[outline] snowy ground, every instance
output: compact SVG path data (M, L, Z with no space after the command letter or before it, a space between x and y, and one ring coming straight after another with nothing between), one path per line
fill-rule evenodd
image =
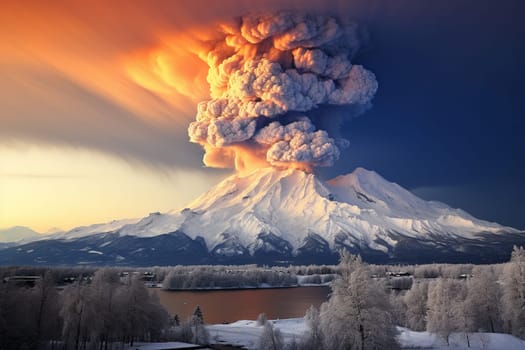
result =
M242 320L229 324L225 324L209 325L206 327L210 333L210 337L213 343L222 343L243 346L249 349L256 349L260 337L263 330L263 326L258 326L256 321ZM294 337L298 341L301 336L306 330L303 318L291 318L293 319L276 320L272 320L274 327L280 329L281 332L286 343L291 342Z
M525 350L525 341L519 339L507 334L485 333L477 333L469 334L470 344L468 349L465 334L453 334L450 338L450 345L448 348L445 340L436 335L425 332L417 332L404 328L398 327L400 332L398 338L400 344L403 349L456 350ZM213 343L222 343L243 346L249 349L256 349L263 327L257 325L256 321L243 320L228 324L207 325L207 328ZM280 329L287 344L295 338L298 342L306 328L303 318L292 318L294 319L272 320L274 327Z
M456 333L451 335L449 340L450 346L447 345L444 339L436 335L425 332L417 332L404 328L399 327L400 333L398 339L403 349L423 349L446 350L454 349L459 350L525 350L525 341L519 339L509 334L489 333L469 333L470 348L468 347L466 335L463 333Z

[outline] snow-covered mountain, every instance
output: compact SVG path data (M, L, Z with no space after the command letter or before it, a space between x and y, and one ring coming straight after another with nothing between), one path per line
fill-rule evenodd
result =
M77 249L92 254L83 258L92 258L96 255L96 261L126 263L150 262L155 264L161 254L163 263L245 262L288 263L334 262L337 258L336 252L342 248L361 254L370 261L415 262L444 261L499 261L507 259L513 244L525 244L525 232L478 219L459 209L454 209L442 203L424 201L398 185L387 181L375 172L359 168L352 173L324 182L314 175L297 170L276 170L268 167L245 175L232 175L180 211L152 214L140 220L116 221L108 224L83 227L57 236L53 239L70 248L80 242L86 246ZM122 239L134 250L122 251ZM39 256L41 261L50 261L45 257ZM89 241L96 240L97 247ZM157 245L152 251L151 244ZM161 240L164 244L157 246Z
M0 230L0 243L11 243L27 239L33 239L39 237L40 235L39 233L27 227L23 226L16 226L9 228Z

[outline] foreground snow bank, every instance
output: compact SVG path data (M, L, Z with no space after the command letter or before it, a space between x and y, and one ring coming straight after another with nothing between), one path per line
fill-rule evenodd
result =
M426 332L416 332L406 328L398 327L399 332L398 339L402 349L457 350L525 350L525 341L519 339L511 335L494 333L469 333L470 347L467 347L467 342L465 334L456 333L451 335L450 340L450 347L448 347L444 339L437 335ZM210 334L212 343L233 344L231 345L243 346L248 349L257 349L257 344L264 328L258 325L256 321L246 320L242 320L229 324L219 324L206 326ZM271 320L274 327L280 329L285 343L291 343L294 339L298 342L307 329L303 318L291 318L293 319Z
M455 333L450 336L449 340L450 346L447 346L446 341L440 336L426 332L418 332L412 331L406 328L398 327L399 332L398 341L403 349L419 349L450 350L450 349L459 350L525 350L525 341L519 339L509 334L489 333L469 333L468 337L470 344L470 348L468 346L466 334L462 333Z
M230 344L239 346L243 346L249 349L257 349L257 345L260 337L263 331L263 326L259 326L256 321L242 320L229 324L223 324L209 325L206 327L210 333L211 343L217 343ZM271 320L274 327L280 329L285 343L291 343L294 338L298 341L302 335L306 330L306 327L303 318L291 318L293 319L275 320Z

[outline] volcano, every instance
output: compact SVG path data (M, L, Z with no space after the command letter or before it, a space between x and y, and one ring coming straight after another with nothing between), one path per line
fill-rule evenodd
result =
M513 245L525 245L525 232L475 218L461 209L454 209L442 203L422 200L397 184L389 182L373 171L358 168L352 173L325 182L315 175L298 170L266 168L243 175L236 174L227 178L181 210L164 213L153 213L143 219L118 221L107 224L78 228L68 232L5 249L0 252L0 264L74 264L161 265L218 263L301 264L337 262L339 250L344 249L360 255L367 261L378 263L408 263L457 262L490 263L508 260Z

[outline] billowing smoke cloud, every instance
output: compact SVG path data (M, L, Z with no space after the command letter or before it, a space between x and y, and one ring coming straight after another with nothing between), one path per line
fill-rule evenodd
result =
M199 55L210 65L207 78L210 85L211 99L200 103L195 121L190 124L188 130L191 141L203 145L207 153L204 158L205 165L220 167L239 165L248 166L245 153L250 153L249 158L263 157L267 163L280 167L299 167L309 169L320 166L331 166L339 157L341 148L348 145L348 141L331 138L325 130L318 130L308 117L308 112L330 105L357 106L356 110L365 110L376 93L378 85L373 73L358 65L352 64L351 59L360 47L359 32L355 23L345 22L333 17L319 15L314 16L292 13L280 13L268 15L246 15L235 24L222 27L223 39L210 44L208 51ZM328 111L323 117L328 121L331 116Z
M329 137L326 131L320 130L316 131L314 126L308 118L304 117L302 121L293 122L284 126L277 122L273 122L260 130L254 138L257 143L269 146L266 157L268 162L277 166L288 163L307 163L316 166L331 166L334 161L338 159L340 152L334 140Z

